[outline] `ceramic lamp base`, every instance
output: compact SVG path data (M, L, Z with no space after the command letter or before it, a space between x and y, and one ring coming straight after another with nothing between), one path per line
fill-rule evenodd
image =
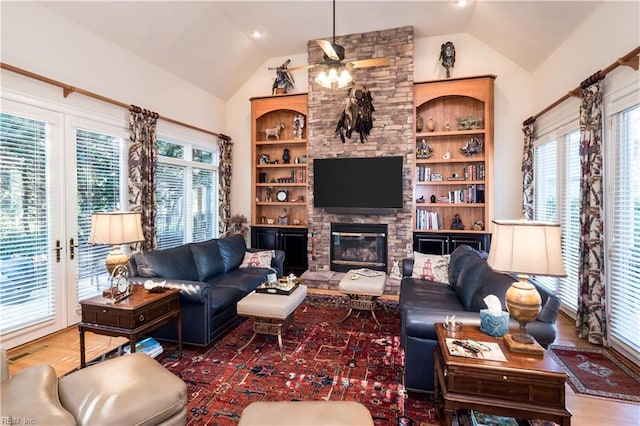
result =
M544 350L534 339L534 342L530 344L526 344L518 342L514 340L511 334L504 334L504 342L506 346L510 352L527 354L532 355L537 355L541 356L544 354Z

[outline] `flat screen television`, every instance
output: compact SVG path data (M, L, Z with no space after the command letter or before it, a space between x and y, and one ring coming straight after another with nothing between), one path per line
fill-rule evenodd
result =
M313 185L314 207L324 209L329 212L348 214L390 214L394 209L403 209L403 156L388 156L386 157L351 158L326 158L313 160Z

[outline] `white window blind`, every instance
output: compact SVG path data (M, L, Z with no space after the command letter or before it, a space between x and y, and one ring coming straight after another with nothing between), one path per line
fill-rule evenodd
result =
M157 245L158 249L162 249L185 244L185 184L186 168L182 166L178 166L160 163L157 167L156 172L156 203L157 209L156 216L157 238Z
M91 227L91 214L95 212L108 212L118 210L121 205L120 178L122 142L121 138L79 128L76 132L77 197L78 203L77 223L78 235L78 253L77 300L82 300L99 293L107 285L108 276L105 266L105 260L108 254L113 248L106 245L88 245L88 239Z
M640 359L640 341L639 337L640 317L640 151L640 104L614 115L616 126L614 143L615 147L615 165L612 195L613 210L613 219L607 230L612 234L609 256L609 334L612 339L634 354L636 359Z
M196 148L185 142L169 141L158 139L158 165L156 174L157 236L158 248L174 247L189 242L196 242L214 238L217 233L217 157L214 149Z
M554 139L534 147L534 217L536 220L553 222L557 222L557 209L558 205L557 198L558 173L557 162L557 143Z
M56 300L55 295L51 288L52 276L50 248L54 248L49 241L49 218L47 194L47 136L48 126L47 122L0 113L0 303L0 329L2 334L30 325L53 318Z

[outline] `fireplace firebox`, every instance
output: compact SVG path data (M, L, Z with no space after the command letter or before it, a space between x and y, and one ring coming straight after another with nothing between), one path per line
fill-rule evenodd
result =
M387 272L387 224L381 224L331 223L330 263L331 271L344 272L353 269L365 268Z

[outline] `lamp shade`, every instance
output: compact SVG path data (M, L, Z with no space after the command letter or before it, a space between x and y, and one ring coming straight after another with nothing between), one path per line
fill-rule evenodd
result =
M88 242L92 244L102 244L115 245L126 244L145 240L142 230L141 223L141 214L132 212L105 212L103 213L93 213L91 219L91 230Z
M561 244L561 232L560 225L546 222L519 220L508 221L504 220L493 220L493 225L490 250L487 262L492 269L499 272L533 275L566 277L566 274L563 264Z

